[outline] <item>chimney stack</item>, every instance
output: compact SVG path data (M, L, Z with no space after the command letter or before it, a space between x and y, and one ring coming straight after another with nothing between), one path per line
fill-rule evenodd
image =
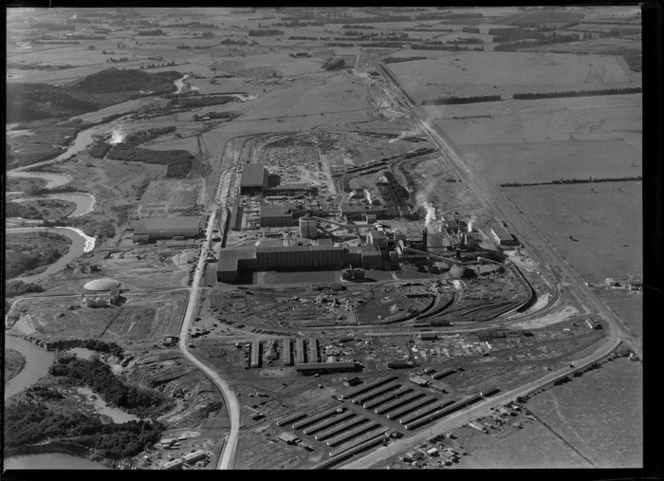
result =
M427 238L428 234L426 226L423 230L423 234L422 249L423 251L427 251L428 253L428 245Z

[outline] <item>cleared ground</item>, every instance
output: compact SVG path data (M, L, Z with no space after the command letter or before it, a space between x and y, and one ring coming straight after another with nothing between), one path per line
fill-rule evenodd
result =
M642 271L642 227L641 182L611 182L603 183L504 188L506 195L577 271L589 282L598 283L608 276L623 280L630 274L636 274Z
M548 426L550 430L572 445L598 468L637 468L643 466L643 429L642 394L643 384L641 364L624 358L619 358L603 365L598 369L586 373L569 383L555 387L528 400L527 407Z

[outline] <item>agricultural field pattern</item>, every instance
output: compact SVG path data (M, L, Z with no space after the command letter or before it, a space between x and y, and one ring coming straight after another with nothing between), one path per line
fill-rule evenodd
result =
M449 7L7 8L6 68L6 216L4 469L239 470L569 468L622 468L643 476L642 278L643 274L641 9L636 5L556 7Z

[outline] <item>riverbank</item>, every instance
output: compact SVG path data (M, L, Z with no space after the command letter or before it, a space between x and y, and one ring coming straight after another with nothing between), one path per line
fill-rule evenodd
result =
M9 381L16 377L23 369L25 367L26 361L25 357L15 350L10 348L5 350L4 359L4 368L5 382Z

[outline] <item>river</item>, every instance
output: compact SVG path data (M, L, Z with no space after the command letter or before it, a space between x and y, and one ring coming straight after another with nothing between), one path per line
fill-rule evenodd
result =
M34 384L41 378L46 375L55 358L55 353L46 350L32 343L21 338L5 335L5 349L13 349L20 353L25 359L25 365L21 372L4 385L4 399L6 400L15 394Z
M4 469L15 469L19 470L26 469L70 469L74 470L81 469L112 469L100 463L83 458L61 453L43 453L27 455L15 456L4 459Z
M87 236L79 229L68 227L21 227L6 229L5 234L32 232L42 230L54 232L68 237L72 242L67 253L51 264L41 273L28 276L21 276L15 279L21 280L27 283L36 283L55 273L64 269L66 265L83 254L92 251L95 245L95 238Z

